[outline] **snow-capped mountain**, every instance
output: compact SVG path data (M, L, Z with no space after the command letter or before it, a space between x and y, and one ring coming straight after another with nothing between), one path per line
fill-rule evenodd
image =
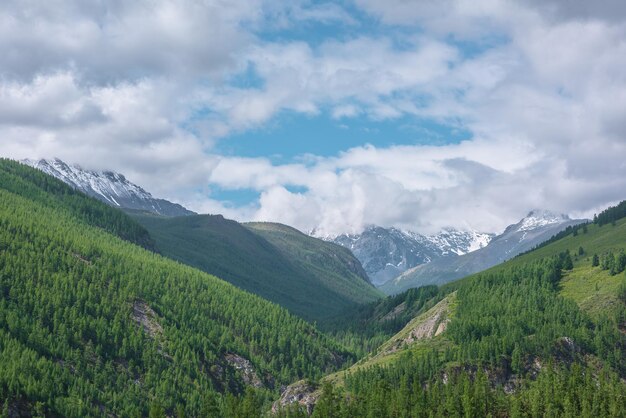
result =
M388 281L379 288L389 294L395 294L410 288L433 284L443 284L486 269L531 249L569 226L581 223L588 220L577 219L573 220L569 216L544 210L533 210L517 223L507 227L503 233L493 238L487 245L480 249L457 257L437 260L427 264L419 265L406 271L399 276Z
M77 165L69 165L58 159L48 160L42 159L40 160L23 160L22 162L53 176L87 195L94 197L114 207L147 211L165 216L181 216L195 214L182 206L163 199L154 198L151 194L139 186L130 182L121 174L109 171L98 172L83 169Z
M425 236L430 242L442 251L442 255L450 255L448 254L461 255L475 251L487 245L495 235L491 233L481 233L473 230L463 231L451 228L447 228L435 235Z
M570 220L569 216L562 214L556 214L546 210L534 209L524 218L517 224L510 226L517 231L526 231L535 230L541 227L566 222Z
M380 285L413 267L446 257L453 257L473 251L487 245L494 234L486 234L473 231L461 231L453 229L445 229L436 235L428 236L413 232L400 230L395 228L385 228L377 226L369 226L360 234L345 234L332 238L327 239L350 249L361 262L371 281L375 285Z

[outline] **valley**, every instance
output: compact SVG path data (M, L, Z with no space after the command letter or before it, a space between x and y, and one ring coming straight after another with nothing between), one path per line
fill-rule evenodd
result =
M565 415L621 417L625 414L626 340L626 215L623 203L600 214L591 222L535 211L480 248L485 236L457 240L456 255L438 253L428 263L409 268L400 277L428 267L473 265L464 259L491 260L459 272L464 277L413 281L386 297L373 286L362 263L346 247L312 237L279 223L240 223L215 215L165 216L157 211L127 207L122 211L110 199L96 199L82 193L76 183L68 185L40 171L7 159L0 161L0 398L5 416L77 416L320 417L524 416ZM483 256L490 247L500 249L499 256ZM378 248L389 248L390 242L386 237Z
M626 1L538 0L135 0L3 0L0 9L0 418L626 418Z

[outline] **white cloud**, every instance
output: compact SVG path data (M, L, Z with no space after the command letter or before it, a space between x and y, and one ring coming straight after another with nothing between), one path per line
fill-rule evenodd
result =
M167 73L173 76L218 75L234 63L234 55L249 41L247 33L238 29L241 21L257 19L260 2L234 1L225 2L171 1L102 2L96 1L67 0L63 1L4 1L0 7L0 51L3 57L0 68L3 73L25 80L45 72L72 69L91 82L114 82Z
M356 0L355 5L381 21L379 30L368 31L347 9L331 3L263 1L185 1L95 2L59 1L5 1L0 7L0 151L16 158L57 156L89 167L119 170L158 195L177 199L200 211L220 212L241 219L259 219L286 222L305 230L316 228L321 233L356 231L369 223L428 230L450 225L497 231L535 207L588 213L620 198L626 187L626 124L622 113L626 106L626 16L621 2L610 1L592 9L577 0L567 9L560 1L448 0L444 1ZM473 139L445 146L356 147L331 157L303 156L285 164L274 164L268 159L217 155L211 147L230 134L265 125L284 111L330 118L348 126L353 118L391 121L400 117L428 119L469 131ZM341 37L311 41L280 36L263 37L263 31L280 34L317 24L350 27ZM212 199L206 186L228 189L254 189L261 195L259 201L238 208ZM248 86L230 82L250 67L261 82Z

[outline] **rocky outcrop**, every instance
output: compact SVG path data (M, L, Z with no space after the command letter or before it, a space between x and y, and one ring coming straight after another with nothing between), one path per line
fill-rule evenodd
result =
M138 326L141 326L146 334L152 339L156 339L163 334L162 326L159 324L157 315L151 307L145 302L137 299L133 304L132 313L132 319L136 322Z
M456 298L456 293L452 293L442 300L428 311L412 320L408 325L388 342L382 349L379 356L389 354L399 350L404 347L421 340L433 338L443 333L447 328L450 321L451 307Z
M298 405L301 407L310 415L313 411L314 406L321 394L321 392L315 384L302 380L288 386L285 389L282 393L280 399L275 402L272 407L272 412L276 413L283 409Z
M236 370L240 373L243 381L245 385L251 386L255 388L260 388L264 386L255 369L250 361L236 354L229 353L224 356L227 363Z

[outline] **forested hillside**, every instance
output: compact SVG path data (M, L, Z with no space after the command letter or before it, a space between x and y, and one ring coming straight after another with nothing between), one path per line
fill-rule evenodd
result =
M278 306L241 290L217 278L165 258L118 238L113 233L144 244L148 240L144 230L125 215L74 191L65 185L32 169L10 161L1 160L0 170L0 405L5 416L173 416L257 416L265 399L277 393L279 385L301 378L315 379L350 360L351 356L310 325Z
M131 212L132 216L147 229L155 240L158 251L169 257L217 276L237 286L274 302L307 320L321 320L338 314L349 307L376 300L382 296L369 282L358 260L345 248L307 236L291 228L276 224L243 224L225 219L220 215L200 215L172 218L167 218L144 213Z
M247 228L265 239L277 248L286 260L290 260L301 270L307 272L309 279L317 289L325 289L325 294L307 293L303 296L309 303L313 302L317 308L322 310L326 313L322 317L326 318L344 308L347 304L341 303L341 299L348 300L350 305L357 303L364 303L380 299L383 295L370 282L361 264L349 250L337 244L310 237L295 229L286 225L268 222L244 223Z
M325 377L319 386L308 387L300 405L291 403L284 396L274 407L284 416L299 416L314 403L313 416L364 417L493 416L573 416L626 417L626 299L626 219L617 215L621 205L597 216L611 220L587 225L541 248L496 267L438 289L424 288L421 294L430 300L417 304L418 314L395 335L348 370ZM401 312L408 293L389 300L388 314ZM370 306L372 321L380 328L385 319L376 312L384 306L380 304ZM337 336L355 336L355 330L335 328ZM355 318L362 323L367 323L362 312Z
M64 183L38 170L30 169L15 161L0 158L0 185L3 190L23 196L27 196L29 200L54 209L61 211L89 224L103 229L119 237L147 248L153 249L154 244L147 231L122 212L93 199L87 199L84 194L69 187Z
M3 416L138 416L261 417L272 408L276 416L305 416L309 413L316 417L545 416L626 417L626 225L621 204L598 215L595 222L570 229L539 248L486 271L441 287L428 286L356 307L346 305L321 323L325 334L283 308L210 275L142 247L161 250L162 236L153 241L147 231L126 215L81 194L51 178L18 163L4 160L0 162L0 399ZM216 217L189 217L185 230L199 233L179 237L193 243L214 221L223 229L211 238L217 255L236 262L219 241L238 241L241 250L260 255L258 272L278 268L277 280L290 278L282 262L272 266L272 260L293 260L289 268L306 268L319 283L349 271L364 284L348 253L335 253L335 246L321 246L294 230L277 224L235 224ZM320 294L310 293L311 303L324 303ZM241 268L254 277L254 263Z

